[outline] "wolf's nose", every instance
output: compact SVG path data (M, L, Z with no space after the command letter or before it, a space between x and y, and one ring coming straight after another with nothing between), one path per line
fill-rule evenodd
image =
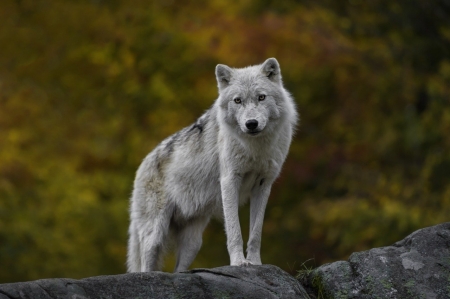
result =
M253 130L257 128L258 124L258 121L256 119L252 119L245 122L247 123L245 123L246 127L250 130Z

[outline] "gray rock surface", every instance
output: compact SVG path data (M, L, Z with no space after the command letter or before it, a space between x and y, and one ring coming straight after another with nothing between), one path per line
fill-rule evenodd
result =
M304 282L305 286L314 292L317 297L322 298L369 298L446 299L450 299L450 222L416 231L402 240L390 246L378 248L352 254L348 261L340 261L324 265L311 271Z
M391 299L450 299L450 222L416 231L401 241L389 246L351 254L349 261L340 261L324 265L313 270L303 271L301 281L313 297L323 299L332 298ZM309 298L303 287L289 274L274 266L265 265L261 266L237 267L229 266L211 269L196 269L182 273L172 274L161 272L139 273L93 277L79 280L69 279L47 279L18 283L0 284L0 299L9 299L30 298L37 299L60 298L82 299L89 298L115 298L119 299L132 298L183 298L187 299L220 298Z
M290 275L277 267L269 265L261 266L237 267L229 266L211 269L196 269L182 273L172 274L161 272L139 273L133 273L118 275L93 277L79 280L69 279L45 279L28 282L0 284L0 299L19 298L30 298L37 299L60 298L82 299L89 298L97 299L108 298L122 299L129 298L153 298L176 299L229 298L309 298L302 286Z

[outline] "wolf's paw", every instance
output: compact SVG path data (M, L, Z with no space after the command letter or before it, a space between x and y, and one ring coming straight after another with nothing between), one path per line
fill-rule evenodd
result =
M241 260L243 261L239 261L241 262L236 265L238 266L249 266L254 264L249 260L245 259Z
M232 259L230 265L233 266L248 266L253 264L250 260L246 259L243 256L238 258Z
M250 264L253 265L262 265L261 260L256 261L256 260L249 259Z

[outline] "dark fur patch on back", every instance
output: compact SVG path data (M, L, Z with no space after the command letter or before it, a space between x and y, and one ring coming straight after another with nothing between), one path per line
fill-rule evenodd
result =
M209 110L204 115L197 119L197 120L194 124L179 131L171 136L165 144L163 152L165 157L169 157L172 153L174 149L177 144L182 144L188 141L192 136L198 136L200 140L201 135L204 131L209 119Z
M203 116L197 119L196 123L194 123L191 127L188 132L190 132L196 129L198 129L200 134L203 133L204 128L207 123L208 123L209 117L209 111L207 111Z
M200 132L198 133L202 133L203 131L203 124L199 123L197 123L193 125L192 130L196 128L199 129Z
M171 137L167 143L165 147L165 151L170 155L173 151L174 150L174 146L176 142L177 141L179 136L179 132L178 132L171 136Z

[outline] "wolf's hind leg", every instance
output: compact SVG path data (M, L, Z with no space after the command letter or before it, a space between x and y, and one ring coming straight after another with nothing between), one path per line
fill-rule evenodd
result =
M204 217L206 218L201 218L189 223L178 232L176 236L177 248L177 260L174 272L179 272L187 270L195 258L202 245L202 235L204 230L210 219L209 217Z
M163 257L166 250L169 230L169 226L171 217L171 211L167 210L163 212L155 219L149 223L147 228L141 238L141 271L145 272L161 270L162 267Z

